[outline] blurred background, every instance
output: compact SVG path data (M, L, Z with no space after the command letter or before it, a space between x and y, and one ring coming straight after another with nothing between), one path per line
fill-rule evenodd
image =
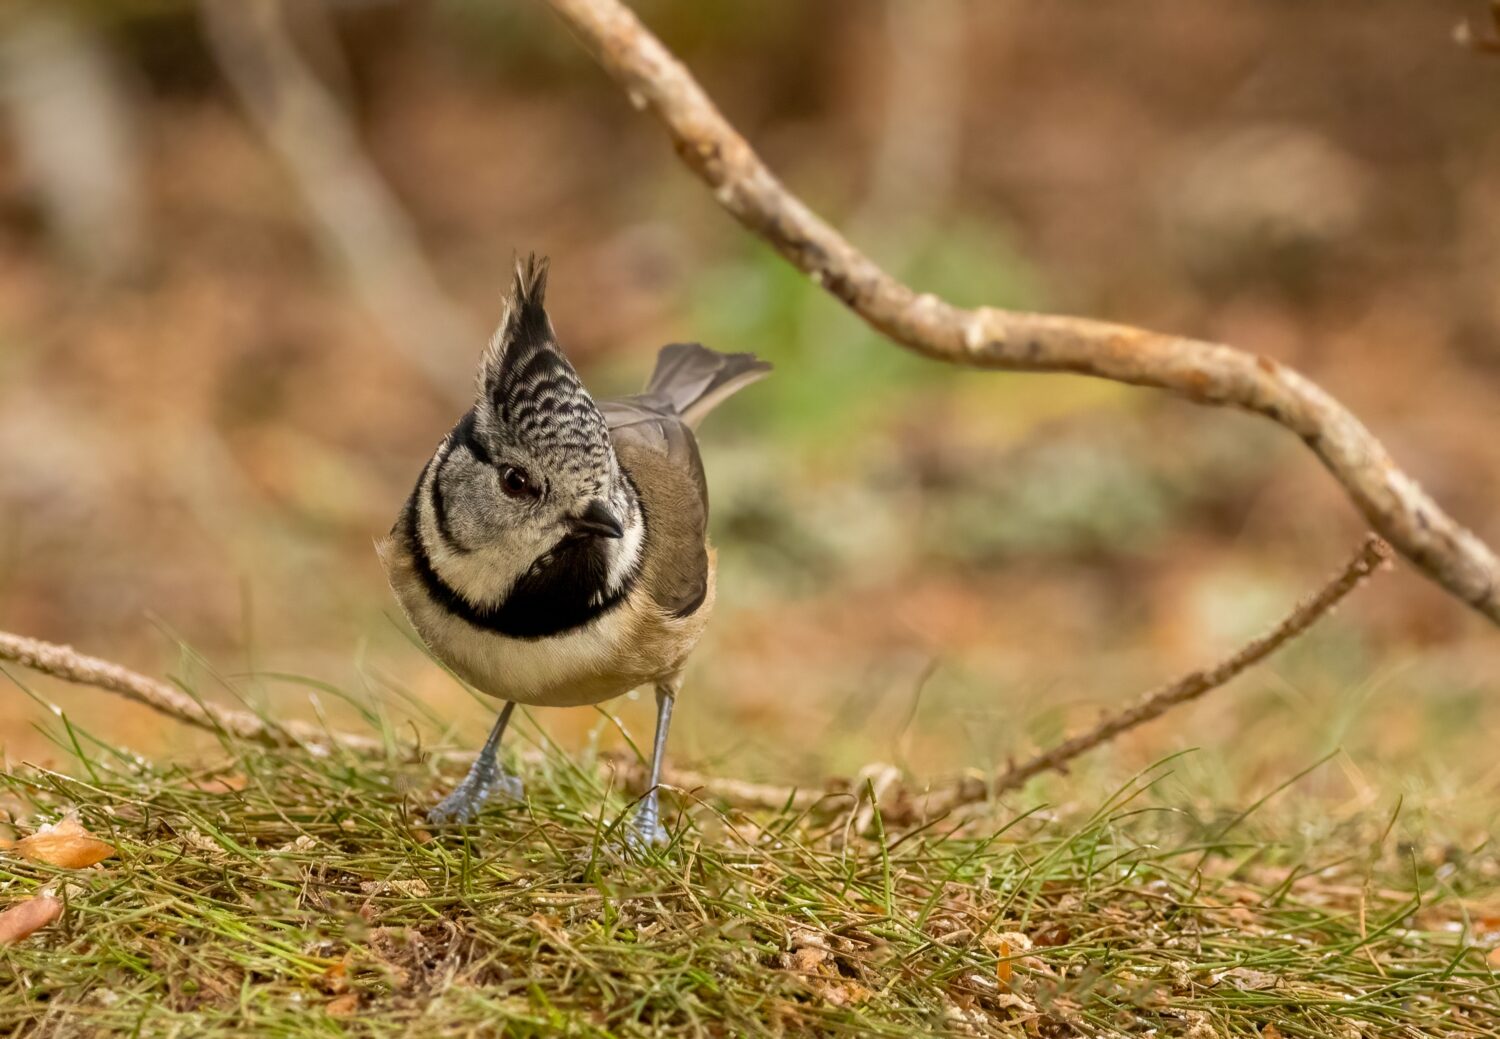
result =
M598 393L636 389L661 342L689 339L774 359L777 376L732 401L703 430L721 564L719 612L691 670L673 738L674 759L748 777L806 779L880 759L927 777L995 766L1190 667L1211 661L1278 617L1353 551L1364 525L1302 445L1265 422L1083 378L969 373L914 359L882 341L733 224L542 4L488 0L12 1L0 26L0 628L55 640L284 715L352 716L321 684L389 704L435 737L477 745L490 716L413 644L372 553L432 449L460 412L517 250L551 254L551 309L563 344ZM1229 341L1301 368L1353 408L1454 515L1500 545L1500 61L1455 43L1455 26L1485 13L1478 1L1144 0L1128 5L916 0L637 0L636 6L794 190L898 276L959 302L1059 310ZM1412 788L1494 801L1500 634L1402 567L1268 667L1100 755L1088 768L1119 778L1174 750L1201 747L1178 767L1203 796L1281 777L1341 747L1317 790L1354 800ZM202 742L137 708L10 670L11 676L113 740L146 753L187 754ZM0 735L8 760L55 760L42 707L9 683ZM533 722L566 746L622 739L598 711L533 711ZM633 734L649 731L650 697L609 706Z

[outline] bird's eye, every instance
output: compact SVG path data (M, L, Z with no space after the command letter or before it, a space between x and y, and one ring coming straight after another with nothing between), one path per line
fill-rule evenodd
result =
M539 493L539 488L533 482L526 471L516 466L506 466L501 473L501 487L507 495L516 498L536 497Z

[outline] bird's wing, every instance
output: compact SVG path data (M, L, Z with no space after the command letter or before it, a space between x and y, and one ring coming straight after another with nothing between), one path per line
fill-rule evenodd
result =
M705 599L709 566L706 540L708 497L705 475L694 436L670 403L649 393L633 397L599 402L621 464L636 486L645 513L649 543L646 583L658 605L673 615L685 616L694 612Z

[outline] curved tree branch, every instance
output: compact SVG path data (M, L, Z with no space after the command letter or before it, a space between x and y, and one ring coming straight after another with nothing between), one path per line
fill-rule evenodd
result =
M684 162L711 187L722 207L881 333L923 356L969 367L1034 372L1070 372L1171 391L1199 403L1240 408L1266 417L1295 433L1317 455L1373 527L1436 583L1500 625L1500 561L1484 543L1445 513L1391 458L1383 446L1347 408L1301 374L1271 359L1223 345L1089 319L988 308L963 309L897 282L785 189L674 56L619 0L546 0L638 107L647 109L664 124Z

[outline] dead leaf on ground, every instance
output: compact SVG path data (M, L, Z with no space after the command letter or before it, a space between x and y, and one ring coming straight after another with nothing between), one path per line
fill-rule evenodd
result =
M357 993L349 992L332 999L324 1008L326 1013L334 1017L348 1017L357 1012L359 1005L359 997Z
M8 945L22 940L58 919L63 912L63 902L50 894L42 894L14 905L0 913L0 945Z
M28 860L63 868L76 869L88 867L116 854L116 848L90 833L75 819L67 818L55 824L45 825L35 833L16 842L14 850Z
M997 956L997 979L1003 984L1009 984L1017 970L1046 974L1052 973L1050 968L1038 956L1030 954L1034 948L1032 939L1024 933L1015 931L984 934L982 941L985 947Z

